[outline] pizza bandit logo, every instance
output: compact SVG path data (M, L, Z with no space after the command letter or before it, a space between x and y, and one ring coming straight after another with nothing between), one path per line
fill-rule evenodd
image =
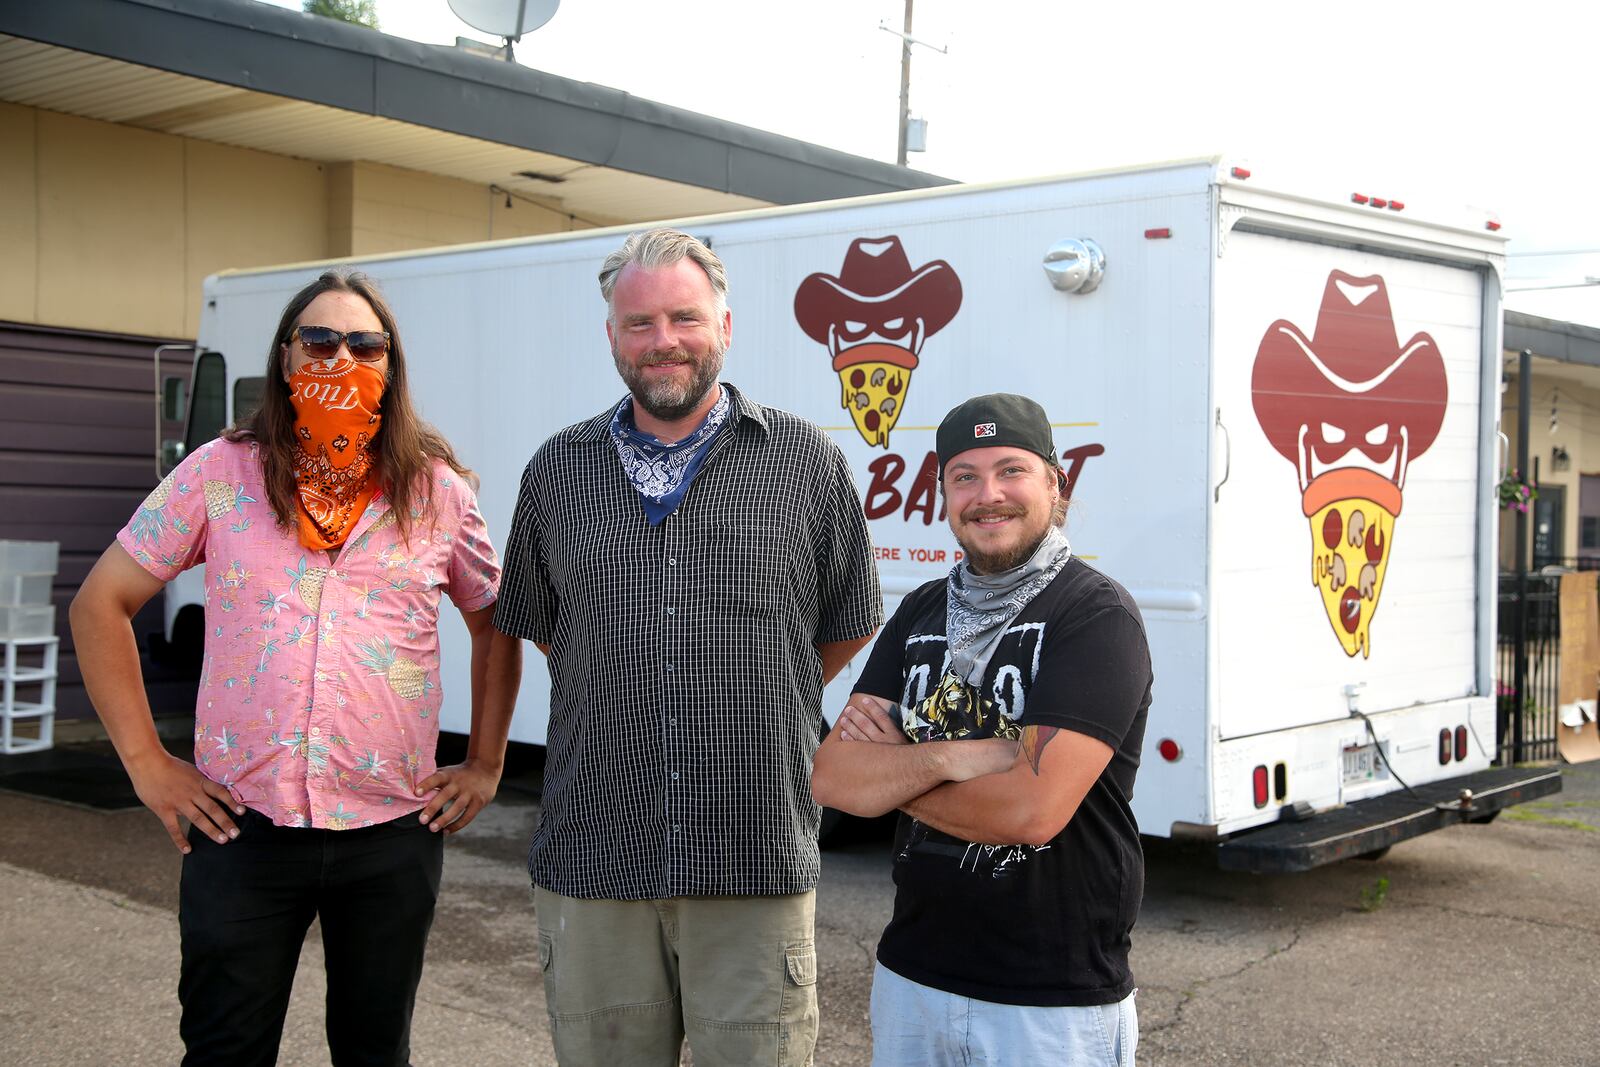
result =
M866 443L887 448L890 434L903 410L911 379L926 339L948 325L959 309L962 298L961 282L948 263L937 259L913 270L898 236L856 239L850 246L837 276L819 272L806 277L796 291L794 306L797 321L808 337L827 347L841 385L841 401Z
M1295 324L1280 319L1269 327L1259 345L1252 377L1253 407L1270 444L1295 467L1312 541L1312 583L1318 587L1328 619L1346 654L1370 656L1370 626L1381 595L1410 464L1427 451L1438 435L1447 403L1447 379L1442 357L1429 334L1419 333L1400 345L1382 276L1357 277L1334 270L1328 277L1314 333L1309 339Z

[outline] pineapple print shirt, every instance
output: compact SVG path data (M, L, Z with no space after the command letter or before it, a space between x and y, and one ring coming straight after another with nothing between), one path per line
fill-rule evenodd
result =
M413 520L409 541L402 539L386 497L378 493L355 525L336 561L301 546L293 528L279 527L269 504L254 443L218 440L200 447L155 489L117 536L120 544L147 571L164 582L196 565L205 564L205 654L196 712L196 764L204 774L228 788L237 800L282 825L342 829L386 822L422 808L426 798L413 795L415 782L433 773L441 703L438 619L443 593L463 611L481 610L496 600L501 569L471 487L444 463L435 461L425 496L431 497L437 521Z

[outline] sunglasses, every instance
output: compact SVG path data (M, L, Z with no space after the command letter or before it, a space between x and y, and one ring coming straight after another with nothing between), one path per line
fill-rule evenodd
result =
M299 342L310 356L319 360L331 359L336 356L342 344L347 347L353 360L371 362L382 359L388 352L391 336L385 331L353 331L345 333L323 326L296 326L290 336Z

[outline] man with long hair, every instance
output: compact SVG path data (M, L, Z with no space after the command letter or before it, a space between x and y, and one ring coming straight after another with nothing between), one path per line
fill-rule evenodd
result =
M302 289L286 306L268 352L265 391L259 410L187 457L147 498L91 571L70 611L84 683L141 800L158 816L183 857L180 893L182 1035L188 1064L274 1064L302 940L313 918L320 918L327 969L327 1036L334 1064L407 1064L411 1015L441 875L443 837L467 826L497 790L521 667L520 648L491 625L501 571L473 493L475 480L442 437L419 418L408 394L405 356L393 315L369 278L329 271ZM192 762L168 755L157 734L142 682L131 618L173 576L201 562L207 566L206 638ZM462 614L471 638L472 730L464 763L435 767L440 708L438 615L446 592Z
M719 378L732 333L724 266L708 246L677 230L634 233L605 262L600 275L613 361L629 393L593 418L559 432L537 450L523 475L495 625L535 643L548 654L552 683L543 812L530 851L546 997L558 1059L572 1067L677 1065L685 1036L701 1067L809 1064L817 1029L814 911L819 810L807 793L807 775L820 730L822 687L866 642L881 620L881 598L859 499L841 450L809 422L760 404Z
M972 397L951 411L937 429L936 446L949 524L965 556L946 578L927 583L906 596L878 640L835 727L817 753L812 786L817 801L865 817L901 810L894 857L895 911L878 944L871 1007L874 1067L950 1067L970 1063L1132 1066L1138 1039L1128 939L1143 895L1143 857L1130 805L1151 694L1151 662L1141 615L1126 589L1073 555L1064 531L1066 486L1045 412L1036 402L1013 393Z

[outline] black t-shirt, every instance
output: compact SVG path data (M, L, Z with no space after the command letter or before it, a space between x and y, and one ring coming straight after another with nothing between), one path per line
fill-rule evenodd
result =
M1120 585L1074 557L1008 627L982 681L981 693L1014 723L1060 727L1100 739L1115 753L1063 831L1044 847L973 845L901 815L895 843L894 878L897 888L893 917L879 942L878 959L885 967L910 980L952 993L993 1002L1044 1006L1109 1004L1125 998L1134 988L1128 964L1129 940L1143 892L1144 867L1137 826L1130 805L1150 700L1152 673L1143 622L1132 598ZM877 641L855 689L913 708L932 692L949 665L946 635L946 583L941 578L908 595ZM992 716L974 737L992 735L996 719Z

